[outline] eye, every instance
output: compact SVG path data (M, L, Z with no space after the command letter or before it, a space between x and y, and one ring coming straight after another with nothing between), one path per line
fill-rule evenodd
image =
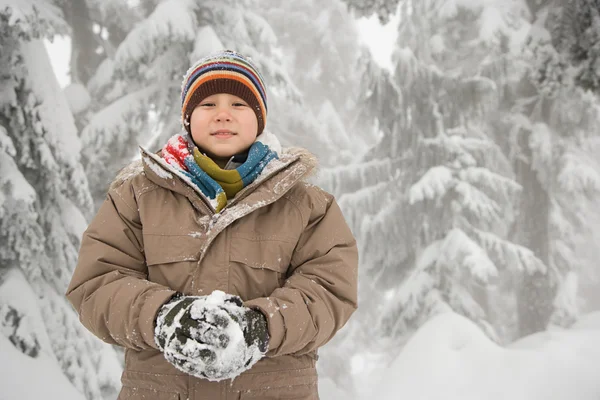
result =
M202 107L208 107L215 106L215 103L207 102L208 103L203 103L199 105Z
M234 105L232 106L239 107L243 107L248 106L244 103L237 102L232 104Z

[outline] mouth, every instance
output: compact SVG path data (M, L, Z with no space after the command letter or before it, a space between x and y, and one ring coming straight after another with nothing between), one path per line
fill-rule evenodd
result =
M231 136L236 135L236 133L229 130L223 129L212 132L210 135L213 136Z

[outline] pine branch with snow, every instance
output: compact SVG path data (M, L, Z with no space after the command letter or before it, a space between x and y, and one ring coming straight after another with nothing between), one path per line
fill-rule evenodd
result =
M61 398L75 398L73 393L84 393L87 398L98 399L116 394L118 376L108 374L98 379L99 366L93 359L106 352L105 362L116 359L115 354L82 327L75 313L63 296L77 257L80 237L91 213L92 203L87 181L80 160L81 145L69 106L53 74L48 55L41 39L31 39L40 33L51 34L42 27L29 27L31 35L23 35L20 31L25 25L14 25L0 35L0 44L3 50L0 60L0 65L6 73L0 80L0 165L2 169L0 204L0 304L5 322L2 332L14 348L7 362L14 362L16 366L21 366L25 357L35 358L31 365L51 365L57 369L52 374L65 382L61 388L48 388L50 392ZM20 13L27 14L30 6L40 10L53 9L50 2L41 1L18 3ZM70 340L82 343L74 351ZM12 393L13 397L23 397L18 393Z

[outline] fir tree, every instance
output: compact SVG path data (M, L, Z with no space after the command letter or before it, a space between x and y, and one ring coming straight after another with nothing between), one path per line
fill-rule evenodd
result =
M115 353L84 329L64 296L65 291L76 262L79 241L92 207L88 185L79 159L80 145L72 116L54 75L42 39L58 33L66 33L66 25L59 9L49 1L39 0L22 3L0 4L0 65L4 73L0 81L0 188L0 293L11 293L12 288L20 285L28 291L17 296L1 295L2 332L25 356L47 358L57 363L76 389L91 400L115 396L119 383L117 374L104 372L104 368L117 363Z
M451 309L474 320L495 340L505 340L502 323L496 320L490 290L518 273L531 274L545 269L544 263L530 250L514 243L509 234L521 188L515 180L510 161L494 141L487 118L497 106L497 84L477 70L485 56L507 44L504 29L509 23L492 26L487 23L500 11L473 5L474 9L462 7L456 2L406 1L400 3L399 48L394 52L395 70L391 77L368 61L364 63L363 99L365 111L381 134L381 139L360 165L331 171L324 179L336 192L358 238L364 275L362 292L363 307L377 312L359 313L366 338L373 335L372 327L380 328L399 345L431 315L445 309ZM514 8L501 17L520 13Z
M359 39L354 20L341 0L319 3L314 0L305 0L292 3L282 3L278 1L263 2L265 6L262 13L278 38L278 51L283 55L282 60L287 71L303 95L304 101L313 115L303 117L313 122L312 131L319 132L323 142L320 160L323 166L333 166L355 160L373 140L368 129L355 114L361 108L357 102L359 85L361 76L357 64L361 51L357 43ZM314 135L309 135L312 141Z
M577 294L576 285L580 262L574 251L575 233L582 230L583 205L597 189L598 175L590 166L589 137L596 120L597 98L578 89L581 85L580 70L568 53L558 51L553 42L558 43L546 29L548 15L559 11L543 3L514 1L509 4L448 1L402 1L399 5L402 14L398 42L407 48L396 50L396 82L377 89L379 93L395 90L396 95L383 97L378 103L398 103L403 112L391 118L395 106L387 113L377 113L378 107L369 107L378 127L383 130L382 146L387 152L374 157L380 164L383 154L394 152L407 155L396 164L411 163L411 157L427 153L420 149L411 153L404 151L418 144L420 136L439 130L439 122L468 132L475 126L481 137L502 150L496 158L501 164L490 166L491 170L513 178L521 189L519 196L500 203L501 209L508 213L500 238L520 244L501 257L511 272L500 276L499 285L502 302L484 295L480 304L488 303L488 313L504 316L494 324L504 340L545 329L550 319L564 325L576 317ZM451 176L444 169L444 174L435 174L436 190L443 191ZM350 173L337 171L336 184L342 188ZM508 298L516 299L517 321L506 319L515 303ZM406 102L420 104L415 113L406 107ZM440 95L454 99L446 103L436 100ZM479 232L479 240L490 238L489 233ZM349 188L357 185L355 177L350 180ZM435 208L426 211L426 215L435 215ZM373 242L378 243L381 233L374 236ZM382 80L366 75L371 82ZM559 43L573 43L572 37ZM438 111L431 107L432 101L437 103ZM411 125L419 127L417 132L411 131ZM570 2L566 8L583 2ZM365 90L367 96L372 96L373 90ZM411 87L406 82L420 82ZM372 169L373 162L364 166ZM408 248L419 248L416 243ZM370 244L365 251L372 251Z
M571 33L565 28L569 9L583 2L551 3L537 10L523 55L528 67L520 83L520 90L502 100L505 105L512 103L511 116L504 119L507 124L502 128L511 131L509 149L513 154L520 178L530 188L521 205L521 213L532 217L529 222L522 221L521 236L527 245L542 257L549 267L549 273L524 281L521 289L520 330L521 335L545 329L549 323L569 326L577 318L580 300L576 284L585 270L579 254L575 253L575 244L579 236L591 234L585 219L587 202L599 193L600 177L594 167L590 141L597 135L595 127L598 122L598 98L582 80L582 71L586 70L585 61L574 59L572 47L565 44L577 41L578 29ZM589 18L580 17L580 22L589 33ZM593 53L592 44L587 43ZM561 20L555 17L562 14ZM592 56L587 61L594 61Z
M553 47L569 61L573 68L573 74L574 84L584 89L600 94L600 2L596 0L582 0L556 1L550 2L548 11L549 15L548 29L551 34Z

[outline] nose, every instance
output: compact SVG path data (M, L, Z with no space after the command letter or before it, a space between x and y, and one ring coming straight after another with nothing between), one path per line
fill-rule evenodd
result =
M222 108L219 109L215 116L215 120L218 122L229 122L232 120L231 115L226 109Z

